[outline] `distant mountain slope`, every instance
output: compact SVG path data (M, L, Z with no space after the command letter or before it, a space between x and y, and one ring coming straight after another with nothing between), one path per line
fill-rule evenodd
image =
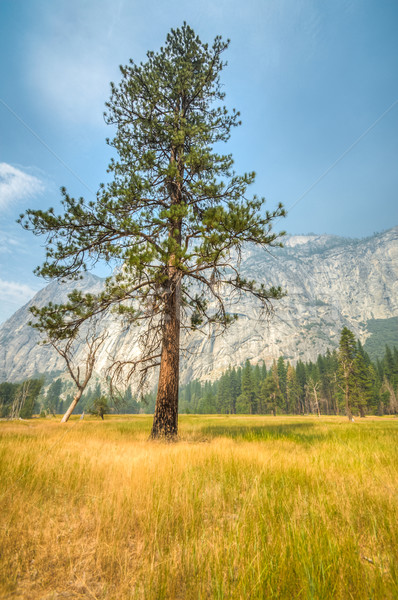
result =
M347 239L329 235L288 236L285 241L285 247L268 253L255 248L247 248L242 261L245 274L266 284L281 285L287 292L287 297L275 304L274 317L268 322L262 318L252 299L246 298L237 306L231 306L231 311L239 313L240 319L222 337L194 334L187 339L188 352L181 358L181 378L184 383L194 377L204 379L217 377L229 366L242 364L246 359L256 362L262 359L268 364L281 355L294 363L297 359L313 360L327 349L337 347L340 330L347 325L363 343L370 336L374 319L391 319L398 316L398 226L390 230L362 240ZM32 301L15 313L0 329L0 379L14 381L41 372L64 369L63 361L48 348L37 345L38 334L26 325L31 317L28 309L31 304L44 305L50 301L59 302L76 284L63 284L51 283L37 294ZM104 325L111 334L100 355L97 370L100 374L108 355L120 351L125 357L137 352L135 341L136 330L122 331L114 317L108 317ZM88 273L77 285L87 291L98 292L103 285L103 280Z
M393 317L389 319L376 319L368 321L367 328L371 335L366 340L364 348L374 362L377 359L382 359L385 353L386 345L388 345L391 350L394 346L398 348L398 317Z

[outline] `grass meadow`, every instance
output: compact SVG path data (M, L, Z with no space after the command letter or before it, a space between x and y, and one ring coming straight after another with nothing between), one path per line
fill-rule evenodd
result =
M0 598L55 600L68 599L230 599L398 599L398 419L370 417L350 423L343 417L308 417L180 416L180 443L170 444L148 441L152 417L140 416L108 416L104 422L93 418L73 419L64 426L51 419L0 423L0 567Z

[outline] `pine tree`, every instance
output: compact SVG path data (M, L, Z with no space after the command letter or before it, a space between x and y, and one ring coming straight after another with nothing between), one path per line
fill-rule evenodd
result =
M383 403L385 408L389 414L398 414L398 381L397 368L398 366L395 359L397 355L394 348L394 354L388 346L386 346L385 353L382 361L383 375L383 380L381 388L381 392L384 400Z
M31 418L35 410L38 397L40 393L43 383L43 379L33 379L27 381L28 387L26 395L23 405L20 410L19 417L25 419ZM22 387L25 384L21 384Z
M263 359L261 367L261 377L262 381L264 381L267 375L267 370L266 365Z
M300 413L300 390L299 385L297 379L296 372L293 366L289 364L287 370L287 377L286 392L287 398L288 412L295 413Z
M204 394L199 402L198 409L198 414L215 414L216 412L215 404L216 404L215 400L216 400L214 395L210 389L206 389L208 390L204 390Z
M395 374L395 366L394 361L393 354L389 346L387 345L386 344L385 351L385 352L382 363L383 367L384 375L387 379L388 381L392 382L393 379Z
M257 363L254 367L252 372L253 386L254 398L254 402L253 411L257 414L259 413L260 395L261 383L262 381L260 365Z
M345 405L345 412L350 421L353 421L352 408L352 403L354 398L356 381L355 364L356 355L357 351L355 338L352 332L346 327L344 327L341 333L338 352L339 372L340 384L344 399Z
M241 393L237 400L238 412L242 413L255 414L256 410L256 403L252 367L249 360L247 360L243 369L242 370L241 389Z
M394 346L393 350L393 354L394 372L396 377L398 378L398 348ZM398 384L398 381L397 382Z
M336 352L331 353L329 349L328 349L325 356L319 357L317 363L319 369L321 381L321 392L326 404L326 413L330 415L333 411L336 415L338 411L336 384L336 376L338 368L338 364Z
M62 389L62 380L59 378L51 384L46 394L44 408L52 414L55 415L58 409L60 401L60 396Z
M370 367L370 360L368 356L365 352L359 340L358 339L354 365L355 381L355 388L354 392L355 400L355 404L359 411L361 417L365 417L366 411L372 397L373 391L373 385Z
M37 274L54 279L73 278L99 260L124 265L107 282L105 290L97 296L74 291L65 305L50 306L35 312L44 329L55 331L66 337L73 336L85 320L115 308L130 323L146 323L143 341L144 350L139 360L120 360L112 376L127 381L139 372L144 379L150 368L160 365L156 405L151 437L176 438L178 423L178 387L181 325L189 330L208 325L210 333L217 326L224 330L236 317L226 310L224 298L250 293L266 311L273 301L282 297L281 288L266 287L242 276L237 258L244 244L250 242L265 248L280 244L271 229L273 220L285 214L281 204L273 212L263 211L264 198L247 199L247 187L254 182L254 173L235 175L232 155L220 155L213 147L227 141L233 128L240 124L238 111L229 112L222 105L224 96L219 76L225 65L221 57L229 45L218 36L211 47L201 41L185 22L182 27L169 32L165 46L157 53L148 51L146 62L137 64L132 61L121 69L122 79L119 85L111 84L111 99L107 104L106 121L116 127L116 136L109 143L119 156L111 161L109 170L114 179L106 186L101 186L95 201L75 200L63 189L64 214L56 215L54 211L29 210L20 220L24 227L47 237L47 259ZM212 311L208 307L208 300L212 299Z
M230 375L230 383L231 405L231 413L234 414L236 413L236 405L237 399L241 393L240 384L238 377L237 371L233 368Z
M3 382L0 386L0 416L14 419L18 418L27 419L32 417L33 413L37 407L36 405L43 383L42 379L29 379L17 384Z
M286 392L287 380L287 369L283 357L279 357L277 362L277 366L278 380L280 392L284 401L285 407L284 407L286 412L288 411L287 404L287 396Z
M104 415L110 412L110 409L107 398L104 396L96 396L92 402L87 408L87 410L90 414L98 416L104 421Z
M296 365L296 375L299 392L299 413L304 414L305 412L305 397L306 375L306 371L304 363L300 359Z
M271 411L274 416L276 416L278 405L279 407L280 394L280 390L276 378L270 372L264 381L263 381L261 389L262 403L266 408L267 411Z
M326 414L329 414L330 410L329 406L330 402L330 385L327 368L328 362L328 358L323 356L319 355L316 364L318 369L320 385L319 386L319 392L326 405ZM330 357L330 352L328 349L327 353Z
M229 373L228 371L222 375L218 383L218 388L217 392L216 401L217 412L224 414L227 414L231 412L230 403L230 398Z

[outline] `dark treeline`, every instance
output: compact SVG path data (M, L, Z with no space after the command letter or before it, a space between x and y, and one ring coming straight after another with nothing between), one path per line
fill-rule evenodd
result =
M110 412L120 414L137 414L141 412L148 412L147 407L148 402L145 397L143 402L132 395L131 385L125 390L124 394L117 398L109 399L108 395L106 391L108 386L97 382L95 386L89 387L86 393L83 394L74 412L79 413L85 412L99 415L98 406L102 406L102 410L106 413ZM51 384L42 400L42 410L47 414L60 414L64 413L72 401L73 397L73 389L65 391L65 383L58 379ZM152 400L152 395L150 395L148 400Z
M352 333L345 329L342 333L339 349L332 352L328 351L324 356L319 355L317 361L304 363L300 359L295 366L281 358L267 369L264 363L252 366L248 360L243 367L228 369L218 381L202 383L196 380L182 387L180 394L180 412L206 414L210 413L239 414L328 414L332 415L345 414L351 418L353 414L364 416L366 414L398 414L397 394L398 388L398 350L386 347L383 359L373 364L359 341L355 341ZM348 352L346 347L348 339Z
M49 416L63 414L72 402L73 396L73 384L59 377L46 386L44 377L26 380L20 383L14 383L4 382L0 384L0 418L30 418L34 415ZM105 386L98 383L94 386L89 388L80 401L74 412L80 414L84 412L101 416L109 412L121 414L136 414L144 412L150 412L154 401L154 394L150 394L141 400L134 398L130 386L121 397L110 400L104 392Z
M44 382L43 379L32 379L17 383L4 382L0 384L0 418L20 418L24 419L31 418L34 413L38 411L39 407L38 398Z

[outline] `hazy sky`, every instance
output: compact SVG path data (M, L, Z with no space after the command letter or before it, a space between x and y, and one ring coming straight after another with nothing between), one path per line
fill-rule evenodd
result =
M281 200L291 212L278 226L293 234L312 232L364 237L398 224L398 0L200 0L195 2L150 0L17 0L0 0L0 235L0 322L9 316L46 283L32 275L33 268L44 260L43 241L15 224L18 214L28 208L58 207L60 198L59 189L64 184L71 194L91 198L99 183L105 180L110 152L104 141L114 133L103 121L104 102L109 98L109 81L119 82L118 64L144 60L146 51L159 49L171 27L179 27L185 19L204 41L211 42L218 33L232 41L226 56L229 64L223 73L227 106L241 111L243 125L235 130L225 150L234 154L237 172L256 170L257 178L253 191L267 198L270 209Z

